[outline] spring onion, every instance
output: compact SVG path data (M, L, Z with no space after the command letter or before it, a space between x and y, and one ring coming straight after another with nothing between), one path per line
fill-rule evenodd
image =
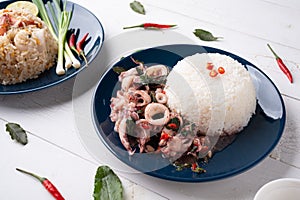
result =
M72 66L72 62L69 55L66 51L62 52L64 53L65 63L65 69L66 71Z
M58 16L57 15L50 1L47 2L48 9L49 9L52 16L56 16L58 17L54 17L53 19L55 27L52 28L56 29L56 32L58 32L58 26L57 26L59 22L58 23L58 18L61 16Z
M66 11L62 11L61 16L59 23L58 34L58 58L57 63L56 72L58 75L62 75L65 74L63 59L64 59L64 49L66 36L68 29L71 17L71 15L70 13Z
M50 13L47 12L45 5L42 0L32 0L34 4L36 4L39 10L41 17L48 27L51 33L58 43L58 56L56 70L57 75L63 75L70 66L70 61L76 69L80 67L80 63L73 54L66 42L66 37L69 26L72 16L74 7L73 6L70 12L66 10L66 1L64 2L63 9L60 8L60 0L54 0L52 5L48 0L47 5ZM51 14L52 20L51 22L49 15ZM63 63L65 59L65 64Z
M72 52L68 44L67 45L67 40L65 43L65 51L69 56L70 59L72 63L72 66L76 69L80 68L81 64L77 58L76 60L76 58Z

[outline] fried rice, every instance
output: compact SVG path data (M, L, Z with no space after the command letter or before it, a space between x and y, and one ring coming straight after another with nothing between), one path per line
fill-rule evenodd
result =
M54 66L57 58L57 50L58 46L57 42L51 34L48 28L40 18L24 11L18 10L12 10L2 9L0 12L0 84L9 85L23 82L27 80L36 78L43 72Z

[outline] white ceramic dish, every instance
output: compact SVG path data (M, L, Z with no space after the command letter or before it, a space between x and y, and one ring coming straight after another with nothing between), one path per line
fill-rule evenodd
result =
M299 200L300 198L300 179L292 178L282 178L270 182L266 184L262 187L259 189L254 198L254 200Z

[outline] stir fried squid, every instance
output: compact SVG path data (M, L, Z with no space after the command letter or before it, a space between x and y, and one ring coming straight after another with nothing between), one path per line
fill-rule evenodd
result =
M172 110L167 106L168 98L164 91L166 79L169 72L169 68L163 65L155 65L147 67L142 63L137 61L131 58L138 66L125 71L121 72L118 79L121 83L121 89L117 91L116 96L111 98L111 102L110 106L111 110L110 118L112 122L115 122L114 130L118 132L121 142L130 155L136 153L138 146L139 153L150 152L158 152L173 162L182 163L196 163L200 155L204 157L211 154L209 146L209 141L205 136L198 133L195 125L184 120L176 111Z

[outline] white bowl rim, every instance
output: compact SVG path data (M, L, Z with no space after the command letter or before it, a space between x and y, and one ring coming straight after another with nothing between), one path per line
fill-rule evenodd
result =
M254 200L258 200L257 198L266 190L271 187L275 187L273 186L280 184L283 186L287 186L286 183L290 183L292 184L299 185L300 187L300 179L296 178L279 178L281 179L276 179L267 183L260 188L257 192L254 198Z

